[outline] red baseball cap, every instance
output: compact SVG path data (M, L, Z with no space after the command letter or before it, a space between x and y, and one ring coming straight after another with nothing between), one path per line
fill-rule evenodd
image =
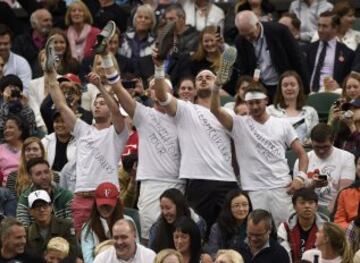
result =
M96 189L95 194L96 206L109 205L115 208L116 203L119 198L119 191L117 187L117 186L112 183L108 182L103 182L105 183L101 183Z
M64 81L68 81L81 85L81 81L79 77L77 75L70 73L68 73L62 76L57 79L59 83L63 82Z

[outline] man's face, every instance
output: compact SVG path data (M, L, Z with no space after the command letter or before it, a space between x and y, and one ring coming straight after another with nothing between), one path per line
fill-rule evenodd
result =
M246 102L247 106L249 110L249 114L254 118L259 118L266 112L266 108L268 101L267 99L257 99L253 100L250 100Z
M270 231L266 225L265 221L261 221L257 224L254 224L251 219L248 220L247 229L247 234L249 242L249 244L252 249L257 250L261 249L267 243L269 239Z
M47 35L51 29L52 27L52 17L50 13L44 10L43 10L39 12L37 17L38 19L38 23L35 28L39 33L43 35Z
M321 17L319 18L318 27L318 31L319 39L323 41L328 41L332 39L336 36L337 31L337 27L333 27L332 24L332 18L330 17Z
M330 155L332 152L333 141L332 141L329 139L325 140L327 141L322 142L312 141L312 148L313 148L315 153L319 159L325 159L330 156Z
M31 209L30 207L30 213L31 215L38 224L43 224L49 222L51 218L52 208L51 204L41 200L37 200L39 201L35 201L32 207Z
M78 89L77 85L70 81L64 81L60 83L60 88L62 91L68 104L71 104L68 106L72 107L79 104L80 98L81 98L81 94L79 91L79 87Z
M2 239L2 245L4 250L17 255L24 253L24 251L26 243L26 235L25 228L21 226L14 225L13 227L12 225L9 235Z
M7 60L8 57L10 53L11 44L11 40L10 35L6 34L4 35L0 35L0 55L3 59Z
M298 217L304 219L308 219L315 218L315 216L317 209L317 202L316 204L315 200L305 200L301 197L297 198L294 208Z
M168 11L170 12L165 13L165 19L167 23L172 22L176 22L176 31L178 32L182 29L185 24L185 19L182 17L180 17L178 16L176 11L174 10Z
M260 25L258 22L255 26L253 25L248 24L240 28L239 29L239 34L247 39L248 41L253 42L257 40L259 38L260 34Z
M56 135L59 136L70 136L70 131L66 125L61 115L57 115L59 116L56 116L53 122L53 127Z
M100 97L99 97L95 99L93 109L93 116L95 120L103 121L107 121L110 117L110 111L106 103L105 102L104 98Z
M46 164L40 163L31 168L30 171L31 178L33 183L37 189L49 190L51 183L51 173L50 169Z
M136 249L136 241L135 234L131 229L127 223L120 223L122 224L118 224L113 227L113 238L115 241L114 247L115 245L116 254L118 259L127 260L132 257L135 253Z

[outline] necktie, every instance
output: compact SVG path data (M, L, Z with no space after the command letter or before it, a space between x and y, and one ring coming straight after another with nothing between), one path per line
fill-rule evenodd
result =
M316 64L315 72L312 84L312 90L313 92L317 92L319 90L320 84L319 86L320 78L320 72L323 66L326 55L326 51L328 44L328 43L324 41L323 43L323 47L321 51L319 56L317 66Z

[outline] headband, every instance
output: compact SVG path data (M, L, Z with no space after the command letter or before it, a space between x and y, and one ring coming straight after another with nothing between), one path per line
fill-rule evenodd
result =
M245 101L255 100L266 99L267 97L264 93L255 91L250 91L245 94Z

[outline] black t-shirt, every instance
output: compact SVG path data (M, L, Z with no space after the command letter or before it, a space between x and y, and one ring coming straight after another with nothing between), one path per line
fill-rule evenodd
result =
M300 248L301 256L305 251L306 242L309 236L309 234L312 228L310 228L310 229L306 231L304 230L299 226L300 232Z
M59 172L64 166L67 162L67 153L66 155L67 147L69 141L68 141L64 143L60 142L57 138L56 143L56 149L54 161L52 166L52 170L57 171Z
M7 259L2 257L2 255L0 255L0 263L40 263L45 263L45 260L41 257L37 255L32 253L28 250L24 250L26 251L22 254L20 254L13 258Z

